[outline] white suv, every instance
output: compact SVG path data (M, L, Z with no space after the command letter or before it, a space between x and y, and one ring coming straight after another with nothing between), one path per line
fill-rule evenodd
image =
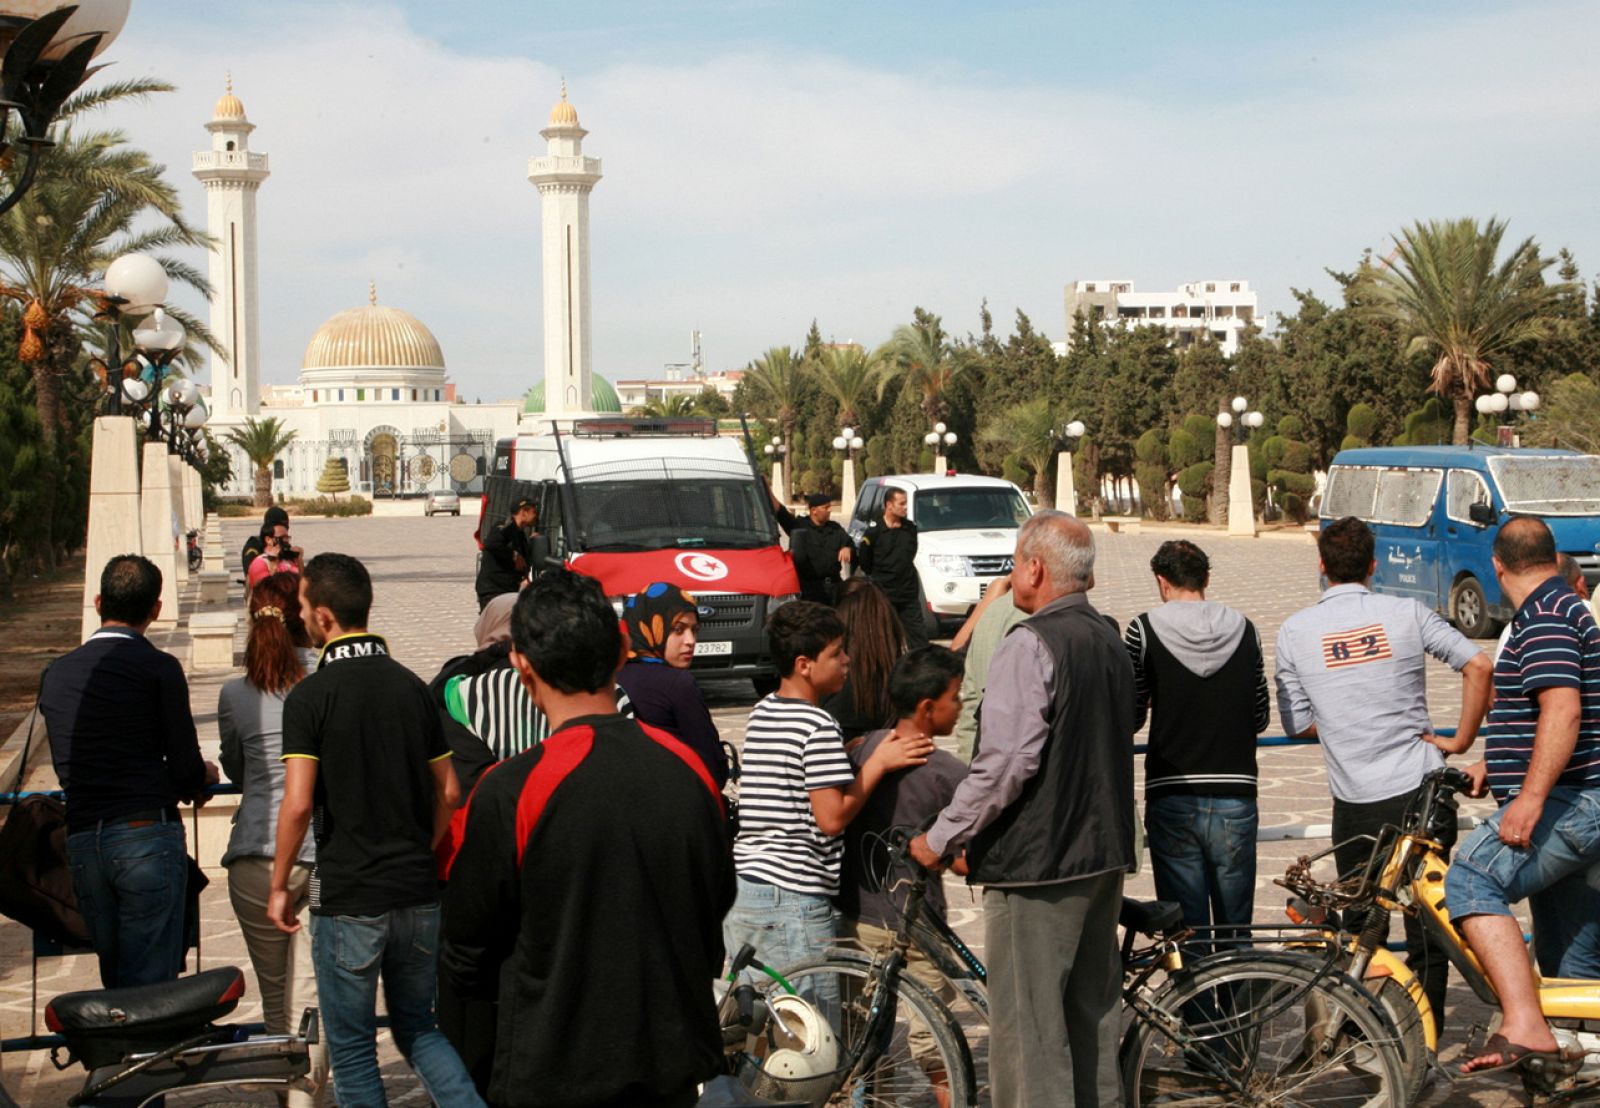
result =
M1011 572L1017 529L1033 514L1020 489L1009 481L981 476L914 475L871 477L863 485L846 527L854 540L859 540L871 522L881 519L884 498L890 488L906 491L910 518L918 527L918 552L915 560L925 600L932 616L944 630L963 621L995 577Z

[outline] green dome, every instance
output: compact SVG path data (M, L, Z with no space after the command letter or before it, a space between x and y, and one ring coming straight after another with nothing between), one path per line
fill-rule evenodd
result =
M603 413L621 413L623 409L613 384L597 373L591 375L591 386L593 411ZM541 380L528 390L524 399L524 413L541 414L545 411L545 383Z

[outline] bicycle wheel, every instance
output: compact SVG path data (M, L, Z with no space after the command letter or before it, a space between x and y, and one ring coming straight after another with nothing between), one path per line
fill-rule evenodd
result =
M1156 1018L1136 1018L1125 1035L1122 1050L1124 1090L1128 1105L1194 1104L1237 1105L1325 1105L1343 1108L1399 1108L1408 1103L1406 1075L1396 1032L1376 998L1345 975L1326 971L1322 959L1253 953L1249 958L1223 957L1173 975L1148 1001Z
M967 1106L976 1104L971 1055L964 1036L949 1009L921 982L903 973L896 984L894 1023L883 1049L865 1072L844 1081L832 1102L860 1106ZM865 986L873 970L872 960L836 952L828 957L809 960L784 968L781 973L802 996L831 996L840 998L826 1014L839 1042L841 1058L851 1055L866 1030Z

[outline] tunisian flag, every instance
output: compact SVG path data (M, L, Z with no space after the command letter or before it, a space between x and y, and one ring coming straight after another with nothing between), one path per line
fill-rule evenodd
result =
M669 549L652 551L575 553L568 559L568 568L599 580L607 597L631 595L658 581L678 585L691 593L708 592L748 593L776 596L800 592L791 556L776 545L757 549Z

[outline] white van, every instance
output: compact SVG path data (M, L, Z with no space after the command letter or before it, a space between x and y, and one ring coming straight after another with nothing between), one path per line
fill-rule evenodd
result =
M990 581L1011 571L1018 527L1033 514L1019 487L1003 479L970 475L942 476L932 474L872 477L863 484L846 526L852 538L858 541L872 522L881 519L885 494L892 488L903 490L908 496L909 517L918 527L918 552L915 560L928 612L941 631L956 629L982 597Z

